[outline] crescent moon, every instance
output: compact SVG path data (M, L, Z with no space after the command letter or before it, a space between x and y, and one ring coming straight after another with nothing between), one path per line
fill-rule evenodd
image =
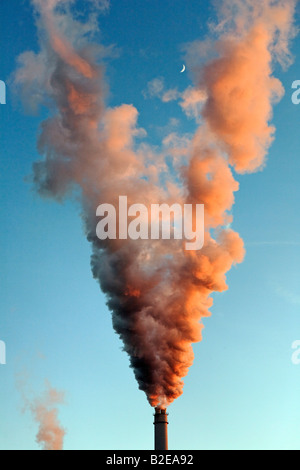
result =
M180 73L181 73L185 72L186 68L185 64L184 66L183 64L183 68Z

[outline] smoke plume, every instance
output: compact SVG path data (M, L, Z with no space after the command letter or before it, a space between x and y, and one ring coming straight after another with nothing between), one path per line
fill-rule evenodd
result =
M64 440L66 432L64 428L61 426L58 415L58 406L65 403L64 392L56 391L47 380L45 383L45 391L39 396L35 396L32 392L28 390L28 378L23 373L18 375L16 385L22 397L24 407L24 411L29 411L35 422L38 426L38 431L36 435L36 441L43 450L50 451L56 451L63 450Z
M57 405L64 403L64 395L53 388L48 383L46 393L39 399L34 400L30 407L31 412L34 419L38 424L39 428L36 438L37 443L46 451L54 451L63 450L63 444L66 431L62 427L59 421Z
M283 95L283 86L272 74L275 61L285 64L289 61L289 41L293 34L294 0L222 1L219 10L219 19L213 30L218 39L205 48L213 54L206 64L194 67L195 93L189 92L189 107L199 108L199 95L204 97L199 127L182 158L174 157L172 169L166 165L163 152L157 154L148 146L138 143L138 138L145 137L145 130L137 128L138 110L132 105L125 104L111 109L105 106L105 89L102 66L98 65L97 48L88 39L92 36L94 24L92 15L82 24L71 15L71 2L59 0L34 0L40 41L40 53L26 52L20 57L14 83L22 88L24 97L31 93L33 106L50 103L52 115L42 123L37 147L42 157L33 167L33 178L36 190L43 196L62 200L74 192L80 195L86 234L92 248L92 271L107 299L115 330L123 342L140 389L145 392L150 404L167 406L183 393L183 380L194 360L192 344L202 339L202 318L209 316L212 305L211 293L227 290L226 274L235 264L243 262L245 252L241 237L229 227L232 221L232 209L239 186L232 172L253 172L263 167L268 150L274 138L275 128L270 124L273 106ZM100 241L96 236L96 207L103 202L117 206L119 195L127 195L129 204L175 203L205 204L205 245L201 251L186 252L181 241L117 240Z

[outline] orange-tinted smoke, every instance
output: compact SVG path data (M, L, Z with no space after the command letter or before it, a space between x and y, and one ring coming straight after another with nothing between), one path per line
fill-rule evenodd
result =
M64 403L64 394L56 390L47 383L47 389L43 396L34 400L30 405L31 413L39 428L36 436L36 440L43 450L50 451L56 451L63 450L64 440L66 432L64 428L61 425L58 416L58 411L57 406Z
M187 154L188 162L180 168L175 163L171 172L162 157L147 145L137 146L136 138L145 136L145 131L137 128L138 112L134 106L125 104L113 109L106 109L104 105L102 74L86 44L84 54L68 41L60 30L54 6L49 3L47 9L40 8L40 30L46 29L48 40L40 57L46 57L51 67L45 69L45 74L50 73L48 94L56 106L57 114L43 123L39 140L39 150L43 158L34 164L34 184L41 195L61 199L67 196L73 188L80 189L82 197L82 212L87 237L92 247L92 271L107 299L115 330L123 342L140 389L145 392L150 404L167 406L183 393L183 380L194 360L192 344L201 340L203 327L201 320L209 315L212 304L211 293L227 290L226 273L236 264L242 262L245 254L243 240L230 228L235 193L240 188L233 175L232 166L239 172L252 171L262 166L268 149L273 139L274 129L269 123L272 113L272 102L282 94L282 86L272 75L272 59L281 57L287 45L292 15L292 2L264 2L255 8L256 2L233 1L235 8L230 25L221 22L217 29L221 31L216 47L217 56L198 72L197 82L207 99L203 108L202 123L190 143ZM127 195L129 205L136 203L144 204L149 208L152 203L192 203L205 205L205 246L200 252L186 252L182 241L120 240L100 241L96 235L96 207L102 203L113 204L116 208L121 195ZM224 12L231 8L229 2L224 1ZM30 76L27 71L17 76ZM23 57L23 69L27 67ZM64 22L69 20L66 12ZM35 0L39 6L42 0Z
M284 57L288 57L288 46L290 37L294 34L293 23L296 2L292 0L276 1L267 0L261 1L234 1L223 1L228 22L233 17L235 28L223 33L215 46L218 57L202 69L199 82L206 91L208 98L203 110L203 116L207 125L224 151L228 154L229 162L239 173L252 172L263 167L268 150L274 138L275 128L270 123L273 112L273 104L283 96L284 90L280 81L273 76L274 59L284 61Z
M59 405L64 404L64 393L53 388L48 380L45 383L45 390L38 396L31 391L29 386L27 372L24 370L18 374L16 384L22 398L23 404L23 411L29 411L31 415L38 427L36 435L36 441L42 449L52 451L63 450L64 442L66 431L62 426L59 419Z

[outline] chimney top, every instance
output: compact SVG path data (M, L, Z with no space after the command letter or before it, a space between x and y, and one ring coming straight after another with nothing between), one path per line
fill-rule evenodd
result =
M165 415L167 414L167 410L164 408L157 407L155 408L156 414L161 414Z

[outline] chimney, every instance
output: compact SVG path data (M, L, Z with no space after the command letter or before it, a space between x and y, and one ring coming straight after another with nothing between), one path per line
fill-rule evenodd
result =
M155 407L154 423L155 443L155 450L161 451L162 450L168 450L168 415L165 409L157 407L156 409Z

